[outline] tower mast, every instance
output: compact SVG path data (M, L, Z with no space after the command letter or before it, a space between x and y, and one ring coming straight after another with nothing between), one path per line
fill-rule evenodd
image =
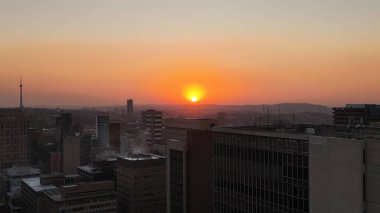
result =
M19 84L20 90L20 111L23 111L24 110L23 101L23 88L21 87L23 87L22 83L22 79L20 75L20 86Z

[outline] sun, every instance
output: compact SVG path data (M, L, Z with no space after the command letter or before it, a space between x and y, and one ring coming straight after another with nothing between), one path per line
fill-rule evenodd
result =
M202 86L196 85L190 85L186 87L185 86L184 93L184 97L189 101L193 103L196 103L202 100L204 100L203 99L205 95L205 91Z
M199 99L195 96L191 97L191 99L192 102L197 102L198 100Z

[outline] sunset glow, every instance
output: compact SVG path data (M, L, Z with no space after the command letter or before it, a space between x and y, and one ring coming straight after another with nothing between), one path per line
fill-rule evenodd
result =
M346 0L343 8L341 1L247 1L240 0L232 1L185 1L164 0L160 1L115 1L111 4L106 4L102 1L38 1L4 1L0 3L0 106L17 106L18 81L21 75L24 82L25 102L26 106L107 105L121 104L127 97L134 97L137 103L183 104L196 102L202 104L252 104L294 102L305 102L337 106L347 103L380 103L380 96L375 91L380 91L380 39L380 1L364 1Z
M204 90L202 87L195 85L190 85L192 86L188 86L185 90L185 98L193 103L198 102L204 98L205 91Z

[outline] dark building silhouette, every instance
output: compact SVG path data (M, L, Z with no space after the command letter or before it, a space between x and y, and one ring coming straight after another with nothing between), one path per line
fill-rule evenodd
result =
M210 130L216 123L214 119L197 119L175 118L165 118L164 120L166 143L167 171L167 212L212 212L212 194L210 193L212 186L212 143Z
M58 126L60 131L60 135L58 148L57 152L60 153L60 158L59 156L60 164L60 171L63 172L64 166L64 137L71 135L72 119L72 114L70 113L63 113L56 119L56 123Z
M42 213L59 212L73 212L71 213L80 212L86 212L90 213L94 212L116 212L116 193L114 189L114 183L111 181L96 181L98 182L80 183L60 187L57 189L50 189L44 190L41 197L43 204Z
M333 108L333 112L334 124L337 125L370 125L371 123L380 122L380 105L370 104L348 104L344 107L341 107Z
M251 131L246 129L234 128L215 128L213 131L213 140L214 158L213 162L214 174L214 212L218 213L227 212L309 212L309 181L308 172L309 148L308 139L302 135L261 131Z
M121 129L121 123L117 122L110 122L109 125L109 146L114 148L117 151L115 152L120 152L120 147Z
M23 113L16 111L7 111L5 112L1 111L0 114L0 169L8 168L15 164L26 164L28 161L28 156L27 147L28 149L27 141L29 122Z
M118 204L118 212L150 213L166 213L166 198L165 185L166 173L165 175L166 167L166 159L163 157L155 155L149 155L138 154L117 158L117 178Z
M91 147L93 139L91 134L83 134L80 139L80 165L86 165L91 162Z
M96 138L97 138L99 143L103 146L109 146L109 116L97 116L96 119Z
M132 99L128 99L127 102L127 122L132 122L134 121L133 112L133 101Z
M148 131L148 135L147 142L149 146L153 153L164 154L165 152L165 144L163 140L163 119L162 121L163 113L160 111L158 111L151 109L147 110L142 112L142 126L143 130Z

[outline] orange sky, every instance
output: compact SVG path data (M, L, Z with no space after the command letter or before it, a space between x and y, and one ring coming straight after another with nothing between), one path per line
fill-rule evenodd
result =
M0 43L0 106L16 106L18 102L18 79L21 74L24 80L25 106L104 105L123 104L128 97L141 104L150 103L188 103L183 94L187 85L201 85L206 92L200 103L211 104L251 104L293 102L307 102L335 106L347 103L380 103L380 83L380 26L374 21L380 13L380 4L374 2L370 5L360 4L350 0L344 9L333 4L303 3L298 9L285 5L280 9L273 9L265 3L249 10L248 1L239 1L232 5L224 1L216 8L200 9L197 4L183 6L171 1L169 9L132 5L135 11L125 16L121 1L113 6L100 7L100 1L91 2L99 7L87 8L83 5L76 5L72 2L60 6L43 0L50 8L34 6L30 9L14 3L3 5L4 11L0 11ZM189 9L183 12L190 17L183 17L177 9ZM250 15L257 8L256 18ZM191 17L195 10L198 16ZM259 12L263 8L268 12Z

